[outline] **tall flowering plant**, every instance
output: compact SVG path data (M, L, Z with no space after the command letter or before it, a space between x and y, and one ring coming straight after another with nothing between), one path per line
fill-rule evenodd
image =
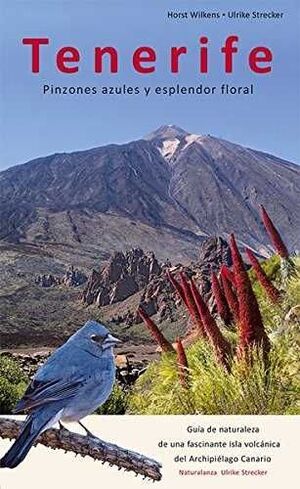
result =
M230 359L232 354L230 342L224 337L215 320L211 314L208 307L202 297L193 279L190 279L190 286L193 297L205 328L207 335L212 346L215 352L216 357L219 362L228 370L230 369Z
M273 245L275 250L282 258L287 259L289 258L289 255L288 250L280 234L263 205L261 205L261 210L262 220L266 230Z
M239 354L243 354L249 352L250 349L256 346L262 347L265 361L267 361L268 355L270 348L270 343L264 327L261 315L255 294L254 294L251 283L236 242L234 235L232 233L230 240L230 245L233 263L233 267L237 292L239 308L239 320L238 324L239 328L239 341L238 350Z
M273 303L277 303L281 298L281 294L279 290L275 287L263 269L259 261L254 254L249 248L246 248L246 253L249 260L254 270L257 279L264 289L269 298Z
M155 340L164 352L173 352L175 351L172 345L165 337L154 322L148 315L140 306L138 309L138 313L150 332L150 333Z
M228 281L227 275L225 275L222 270L220 277L224 293L225 296L231 312L233 316L235 322L237 323L239 318L239 306L237 297L234 289L233 288L232 282Z
M168 270L167 275L176 292L177 290L178 295L187 309L196 326L201 337L207 338L207 335L204 326L198 311L193 297L191 293L190 288L186 280L181 278L181 283L178 282L172 274Z
M177 360L177 368L178 366L179 377L180 383L183 388L187 388L189 387L188 370L189 367L187 358L186 353L181 340L180 338L177 338L176 344Z
M225 325L229 325L232 321L232 315L221 285L216 274L212 272L211 278L212 290L213 296L215 300L218 313L222 320L224 321Z

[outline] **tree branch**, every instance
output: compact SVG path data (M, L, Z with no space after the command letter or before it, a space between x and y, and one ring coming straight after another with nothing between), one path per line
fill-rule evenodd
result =
M121 471L122 467L126 471L132 471L154 481L161 481L161 465L160 463L141 454L120 447L114 444L109 443L99 439L81 435L64 429L49 429L40 435L35 444L40 444L53 449L61 449L67 452L72 452L83 457L89 456L95 460L100 460L103 464L106 462L111 466L116 465ZM0 438L15 439L18 435L22 422L7 418L0 418Z

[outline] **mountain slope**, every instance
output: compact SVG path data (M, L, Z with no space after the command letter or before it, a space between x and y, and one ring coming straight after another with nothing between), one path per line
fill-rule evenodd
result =
M263 254L268 252L268 243L258 215L258 204L263 203L274 219L290 248L299 248L300 210L300 167L275 157L209 136L192 135L175 126L162 126L144 139L121 145L111 145L80 152L59 154L37 159L0 173L0 239L12 242L26 242L40 244L47 248L55 248L72 257L79 253L90 261L94 255L104 259L112 250L122 250L137 246L154 251L159 258L186 261L196 258L199 244L203 237L214 234L223 235L235 231L240 240Z
M225 234L234 231L240 240L251 245L258 251L263 252L265 246L268 242L258 214L258 204L263 203L270 212L291 248L299 247L299 239L297 230L300 230L300 168L270 155L251 150L210 136L195 139L187 137L188 142L184 148L178 147L170 159L172 167L172 176L170 184L170 194L176 200L177 204L196 220L203 233L211 235Z

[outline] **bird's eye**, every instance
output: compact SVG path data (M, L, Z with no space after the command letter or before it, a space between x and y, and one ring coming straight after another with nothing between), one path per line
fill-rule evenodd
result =
M100 336L95 334L92 334L90 337L92 341L99 343L102 343L103 341L103 337Z

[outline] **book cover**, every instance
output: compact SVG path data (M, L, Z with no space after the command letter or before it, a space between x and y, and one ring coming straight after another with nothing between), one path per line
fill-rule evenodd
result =
M213 489L222 487L267 489L297 480L297 447L300 407L300 165L300 129L299 6L296 1L173 1L129 2L1 0L0 158L0 489L70 487L76 489L97 484L121 484L125 488L143 488L153 481L161 488L205 487Z

